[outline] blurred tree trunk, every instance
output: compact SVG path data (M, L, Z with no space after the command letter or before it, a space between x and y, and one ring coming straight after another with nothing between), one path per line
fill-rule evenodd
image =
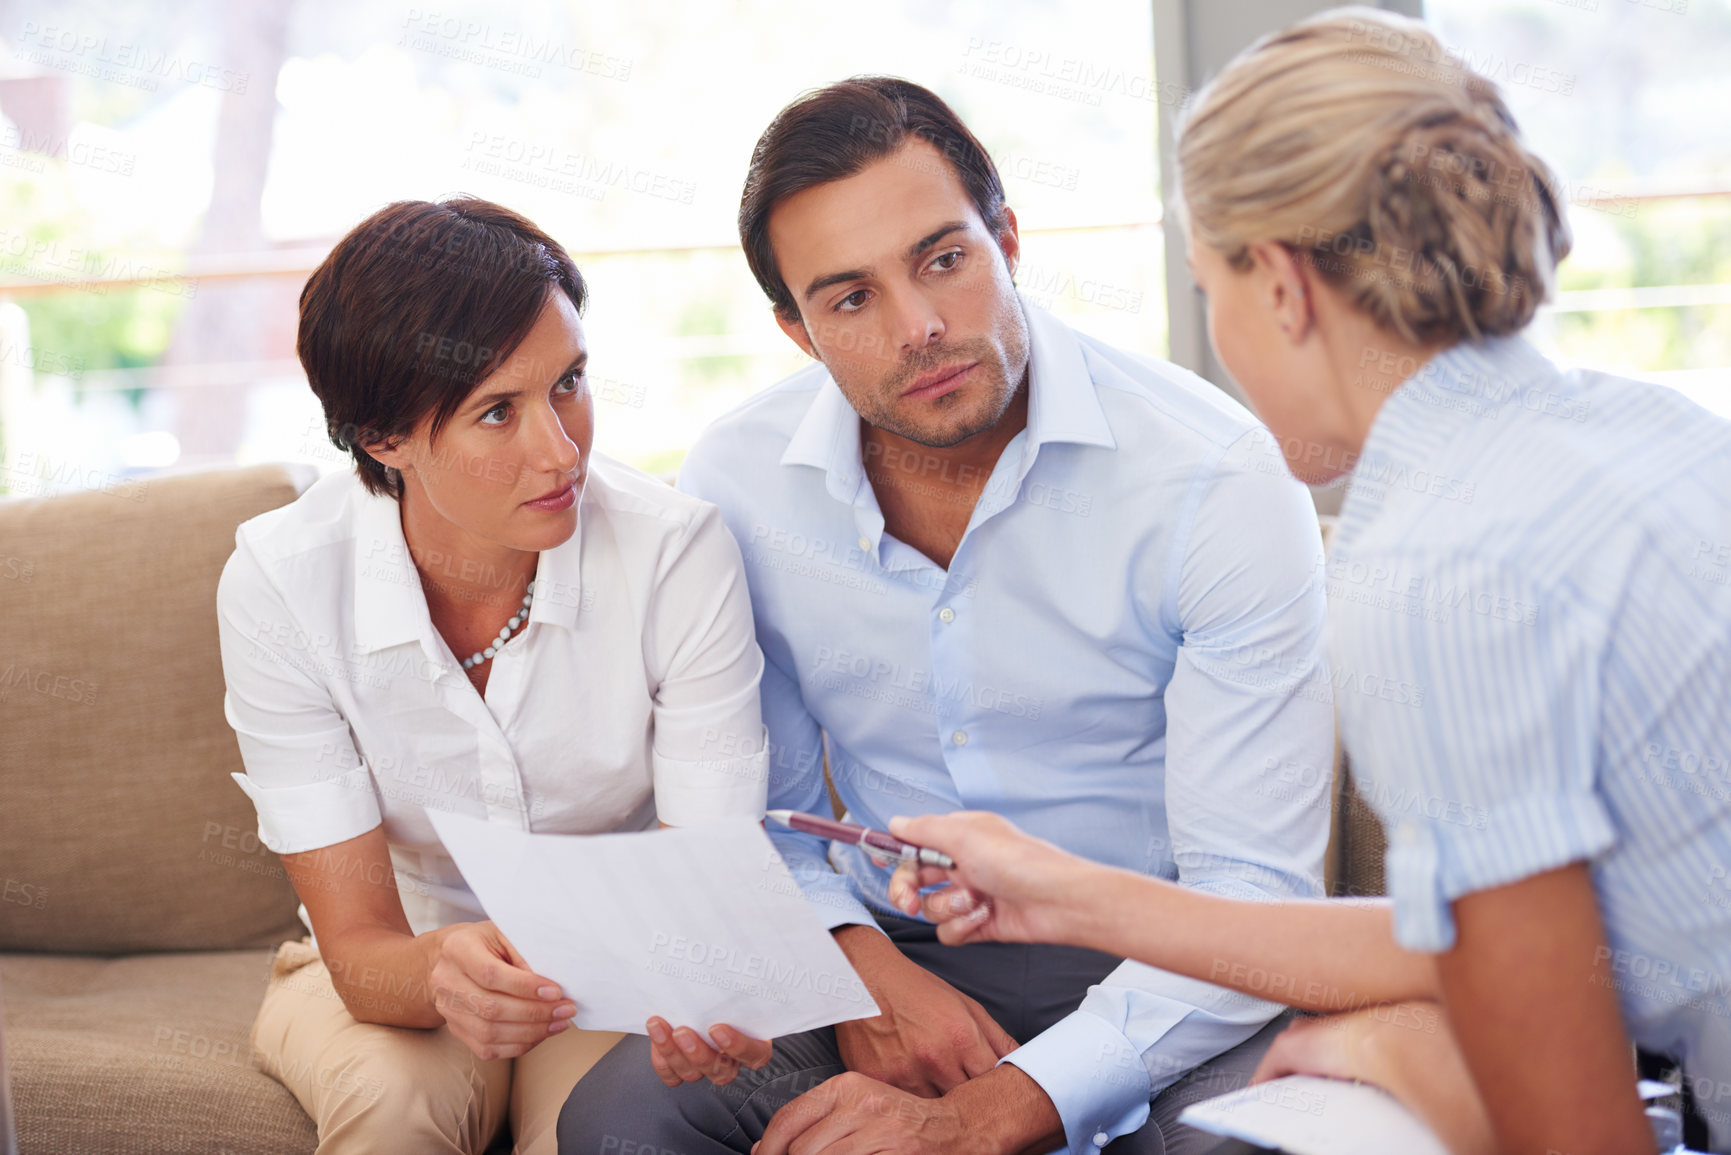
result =
M277 76L286 57L289 19L296 0L246 0L222 5L223 25L220 65L246 77L245 91L224 92L215 142L213 196L192 254L257 253L265 247L261 210L277 107L275 92ZM256 362L265 351L267 284L258 280L204 280L186 305L162 364L168 366ZM244 372L180 390L175 409L182 464L196 465L230 461L243 431L251 375Z

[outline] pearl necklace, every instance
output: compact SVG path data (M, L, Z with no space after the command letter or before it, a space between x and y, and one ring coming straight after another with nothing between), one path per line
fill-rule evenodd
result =
M535 582L531 581L528 585L520 608L502 629L492 644L462 661L462 669L469 670L493 658L517 629L525 623L529 615L532 602Z

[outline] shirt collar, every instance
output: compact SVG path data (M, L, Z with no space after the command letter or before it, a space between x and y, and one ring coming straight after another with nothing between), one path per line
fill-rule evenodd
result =
M1373 419L1360 456L1412 462L1432 454L1457 428L1472 421L1493 420L1498 409L1519 398L1525 386L1555 375L1556 367L1522 336L1514 335L1461 342L1439 351L1394 389Z
M1076 333L1061 321L1022 298L1030 336L1030 384L1029 415L1023 454L1027 465L1043 444L1072 443L1115 449L1116 444ZM809 465L826 471L829 491L836 499L851 503L865 480L858 427L859 416L827 372L780 460L782 465Z
M1030 329L1031 358L1028 440L1030 451L1048 443L1069 443L1116 449L1116 443L1102 405L1081 344L1074 330L1052 315L1024 300L1023 305Z
M1445 444L1470 422L1494 421L1502 407L1515 403L1532 384L1557 375L1557 367L1523 337L1518 334L1457 343L1438 352L1395 387L1374 416L1354 467L1354 477L1377 477L1378 473L1437 461ZM1383 486L1348 483L1333 540L1333 550L1340 553L1385 505L1386 493Z
M581 551L585 527L594 516L592 495L594 461L591 457L591 468L585 475L583 488L578 495L578 515L577 526L569 539L556 547L540 552L529 624L541 623L574 630L583 602L581 579Z
M806 465L826 471L828 492L838 500L851 503L864 480L863 461L858 428L859 417L830 375L825 372L811 403L792 436L780 460L781 465Z
M1390 402L1406 393L1405 404L1423 400L1442 408L1472 416L1512 398L1520 384L1556 374L1555 365L1523 337L1518 334L1457 343L1440 351L1398 387ZM1473 405L1450 404L1451 398L1472 400Z
M354 495L354 635L356 650L366 653L423 639L422 623L431 623L418 573L409 556L400 523L400 506L394 498L357 486Z
M399 502L391 497L358 488L355 495L354 618L355 646L359 652L370 652L419 641L431 657L440 654L420 578L408 551L401 526ZM539 554L529 621L573 629L582 605L581 566L582 510L590 498L588 477L579 496L579 523L570 540Z

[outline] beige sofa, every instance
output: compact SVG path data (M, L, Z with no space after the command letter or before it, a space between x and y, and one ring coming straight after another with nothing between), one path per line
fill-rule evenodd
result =
M257 843L252 805L226 776L241 767L236 740L224 720L214 601L217 580L241 521L294 499L301 486L285 467L262 467L135 481L103 491L0 503L0 953L6 1048L22 1155L182 1152L288 1155L315 1149L315 1128L290 1094L253 1063L247 1033L263 993L273 947L299 930L295 897L276 858Z
M227 775L242 768L235 740L224 719L214 606L217 579L240 521L292 500L308 479L285 467L257 467L130 482L110 490L0 503L0 995L21 1155L181 1152L294 1155L315 1149L314 1127L288 1092L258 1068L247 1040L276 944L300 932L294 896L275 857L258 844L252 806ZM1381 842L1374 820L1343 790L1330 858L1336 891L1381 892Z

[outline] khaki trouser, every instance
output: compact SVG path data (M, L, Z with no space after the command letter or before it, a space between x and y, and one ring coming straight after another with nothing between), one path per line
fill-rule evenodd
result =
M346 1010L315 947L306 939L285 943L276 954L267 991L253 1028L251 1045L268 1073L287 1086L318 1127L318 1155L404 1151L480 1155L494 1139L508 1114L517 1155L555 1155L558 1114L574 1085L623 1035L569 1028L514 1060L480 1060L444 1026L432 1031L357 1022Z

